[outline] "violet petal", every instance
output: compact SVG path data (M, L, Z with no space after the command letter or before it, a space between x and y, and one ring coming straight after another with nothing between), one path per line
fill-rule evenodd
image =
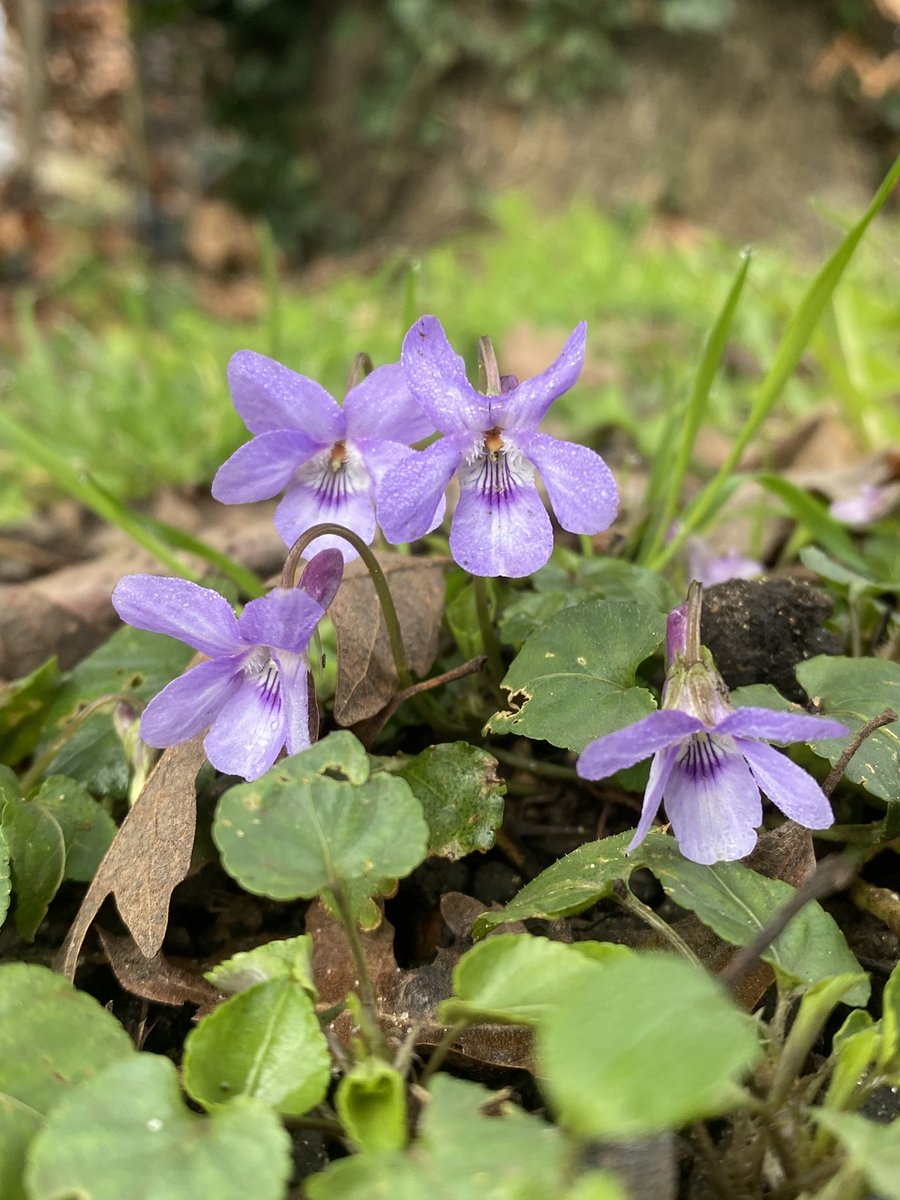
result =
M443 437L421 452L411 450L392 468L386 472L378 488L378 519L387 540L394 544L415 540L436 526L445 488L461 462L468 438Z
M403 367L399 362L376 368L347 393L343 406L347 424L347 437L353 440L389 440L408 445L428 437L436 432L434 424L410 392Z
M586 340L586 322L581 322L569 337L558 358L541 373L520 383L511 395L508 411L510 420L509 427L526 430L535 429L553 402L573 386L579 377L583 364Z
M240 776L249 781L257 778L273 765L285 741L286 719L280 697L281 683L276 664L272 664L256 675L244 675L239 687L222 708L204 742L206 753L211 764L220 772Z
M263 597L249 601L239 619L240 632L247 642L259 646L285 650L298 654L306 648L318 622L324 615L324 610L320 604L304 591L296 588L292 589L276 588Z
M488 400L475 390L468 381L464 360L451 348L439 319L432 316L423 316L411 328L404 338L401 360L411 392L437 429L447 434L482 432L490 428Z
M310 746L309 711L309 671L306 656L280 651L273 654L280 673L282 706L285 717L285 740L288 754L298 753Z
M237 691L243 677L239 655L237 658L221 658L200 663L172 681L149 702L141 717L140 736L150 747L163 748L179 744L195 736L209 727L230 697Z
M296 430L285 429L260 434L239 448L218 470L212 483L212 495L217 501L228 504L247 503L273 496L289 485L298 467L323 447Z
M623 728L597 738L583 750L576 763L576 771L584 778L594 780L605 778L637 763L683 740L692 734L704 729L703 721L679 710L660 709Z
M630 853L645 839L658 813L672 768L679 752L679 744L675 743L657 752L653 758L639 821L633 837L625 852Z
M784 712L749 706L740 708L729 714L715 726L718 733L749 738L760 738L785 743L800 741L808 742L843 737L849 733L847 727L837 721L812 715Z
M531 482L504 481L502 490L494 491L486 478L487 466L479 470L476 464L465 479L461 471L459 501L452 520L449 540L451 553L456 562L473 575L493 577L522 577L532 574L547 562L553 549L552 526L537 490Z
M689 860L706 865L738 859L750 853L757 841L756 831L762 822L762 806L758 787L740 751L730 739L696 734L677 757L665 788L665 809L682 853Z
M319 444L331 444L344 436L346 428L345 418L336 401L320 384L291 370L274 360L250 350L236 352L228 364L227 375L233 403L248 429L255 435L283 429L297 429Z
M371 544L375 533L376 523L370 488L359 489L351 488L329 492L308 483L290 488L275 511L275 527L287 545L292 545L300 535L319 523L336 523L352 530L367 544ZM314 540L304 551L304 557L310 558L323 549L339 549L346 563L357 557L356 552L344 538L328 535Z
M515 443L538 469L557 519L563 528L573 533L594 534L606 529L614 521L618 506L618 491L612 474L601 457L586 447L534 432L513 434Z
M746 760L756 782L774 804L790 819L809 829L822 829L830 826L834 819L830 803L816 780L782 753L766 744L739 738L736 744Z
M246 648L239 632L237 619L229 604L219 593L183 579L149 575L131 575L121 578L112 595L112 603L122 620L139 628L173 637L212 657L234 654Z

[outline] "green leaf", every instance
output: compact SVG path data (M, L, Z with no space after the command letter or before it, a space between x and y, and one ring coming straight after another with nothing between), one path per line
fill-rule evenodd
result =
M472 929L473 938L480 939L495 925L532 918L553 919L578 913L609 895L616 881L627 878L634 868L632 862L624 857L624 850L633 837L633 831L629 831L581 846L552 865L532 880L501 911L484 913L476 919Z
M547 1196L565 1198L569 1148L559 1130L499 1099L475 1083L440 1075L433 1080L420 1123L420 1133L409 1155L394 1153L366 1154L340 1160L306 1181L310 1200L375 1200L378 1196L398 1200L470 1200L474 1197L490 1196L490 1200L546 1200ZM611 1184L612 1191L592 1194L592 1200L623 1200L623 1193ZM481 1110L490 1104L492 1114L500 1107L500 1115L484 1115Z
M194 654L193 650L174 639L126 626L120 629L104 644L68 673L50 709L39 749L42 753L58 735L64 723L92 700L115 693L133 693L137 698L147 701L184 670ZM112 727L111 710L90 716L65 743L47 766L45 775L63 775L81 782L95 795L123 798L127 795L129 771L121 744Z
M562 1123L584 1138L628 1138L676 1128L692 1120L721 1114L734 1105L734 1082L756 1062L760 1049L754 1025L706 972L670 955L634 955L596 967L592 979L562 994L537 1025L536 1058L543 1087Z
M33 1138L42 1125L42 1116L33 1109L10 1096L0 1094L0 1195L5 1200L28 1200L24 1188L23 1179L27 1150Z
M0 822L7 843L11 865L12 884L16 895L15 921L18 932L25 939L31 941L64 877L65 845L62 832L54 817L35 802L8 796L4 805Z
M178 1087L176 1068L168 1059L142 1053L109 1069L71 1092L52 1113L32 1144L25 1178L29 1200L63 1200L74 1195L100 1200L195 1200L214 1197L219 1200L282 1200L291 1170L289 1138L275 1114L257 1101L240 1097L208 1116L198 1116L185 1106Z
M405 1146L407 1138L406 1082L396 1069L383 1062L370 1058L356 1064L341 1079L336 1090L335 1105L338 1116L353 1142L362 1150L369 1153L400 1150Z
M796 669L797 678L818 708L826 715L841 721L855 734L869 720L889 707L900 714L900 664L883 659L837 657L820 655L799 664ZM900 719L877 730L868 737L851 759L845 772L845 778L861 786L873 795L888 802L900 800ZM814 750L834 765L847 743L847 738L811 742Z
M813 1109L812 1116L836 1137L843 1146L850 1161L882 1200L900 1200L900 1121L894 1121L887 1125L876 1124L857 1114Z
M608 943L586 942L569 945L530 935L506 934L493 937L477 945L463 955L453 972L453 997L441 1003L438 1010L438 1022L449 1025L458 1021L522 1024L536 1024L567 990L580 988L591 976L598 961L612 961L632 952L625 947Z
M58 686L59 672L56 658L52 657L28 675L9 684L0 686L0 760L10 765L15 765L32 753L39 739L46 716L47 707Z
M82 783L62 776L53 776L45 780L33 800L56 819L62 832L65 845L65 878L81 882L90 882L117 831L117 826L107 811L92 797Z
M303 1115L323 1099L330 1083L330 1055L312 1000L305 988L290 978L282 977L262 982L229 998L198 1023L185 1040L183 1067L184 1087L193 1099L211 1109L241 1095L256 1098L287 1115Z
M635 685L635 669L658 647L664 635L665 619L655 608L634 602L599 600L561 611L527 640L502 683L510 693L511 710L494 714L486 728L496 734L517 734L548 741L554 745L580 751L594 738L632 723L656 708L650 692Z
M858 1009L852 1011L838 1035L834 1038L832 1051L836 1058L823 1103L826 1108L841 1109L850 1106L853 1095L878 1055L881 1038L879 1026L875 1025L867 1012ZM857 1020L850 1025L853 1018Z
M261 982L286 978L300 984L314 1001L317 997L317 991L313 982L311 961L312 957L313 943L311 935L301 935L288 939L277 939L256 947L249 951L239 952L218 964L204 975L219 991L230 995L243 991Z
M900 962L894 968L885 985L882 997L882 1017L880 1022L881 1040L878 1056L878 1066L884 1072L900 1077Z
M497 762L491 755L464 742L435 744L413 758L403 761L394 773L406 781L422 807L429 829L428 854L456 860L474 851L487 851L493 846L495 834L503 819L505 785L496 773Z
M705 867L683 858L672 838L655 831L629 856L633 868L644 866L651 870L675 904L692 911L722 939L740 947L747 944L777 911L795 896L795 889L783 881L768 879L738 862L724 862ZM815 901L804 906L761 957L771 965L781 980L790 986L808 986L837 975L860 973L860 967L835 921ZM846 1003L864 1005L870 992L868 981L860 981L845 996Z
M111 1063L133 1055L133 1046L127 1034L113 1016L88 994L79 992L63 977L41 966L23 963L0 964L0 1096L10 1097L43 1116L50 1112L71 1086L91 1078Z
M405 876L426 857L428 832L421 808L405 781L382 772L368 778L369 763L361 746L346 760L341 748L355 741L349 733L333 734L304 753L285 759L253 783L236 786L221 796L212 831L227 871L248 891L281 899L315 896L341 885L351 894L356 911L388 880ZM352 780L339 780L317 774L327 767L351 772ZM333 755L337 745L342 755Z

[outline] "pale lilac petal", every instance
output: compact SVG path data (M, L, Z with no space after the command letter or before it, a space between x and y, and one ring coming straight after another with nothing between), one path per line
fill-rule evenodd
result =
M387 540L394 544L415 540L434 528L443 499L444 490L461 462L470 439L464 438L443 437L423 451L408 451L402 459L384 475L378 488L378 519Z
M274 663L257 675L245 674L238 688L222 708L204 742L207 758L219 772L240 776L249 781L257 778L272 766L284 744L286 733L286 718L281 701L281 683L277 667Z
M783 743L799 741L810 741L842 737L849 733L847 727L837 721L812 715L778 711L748 706L736 710L716 724L716 732L747 738L761 738Z
M653 758L644 797L640 819L632 839L624 853L630 853L639 846L646 837L658 813L669 776L679 752L679 744L674 744L656 753Z
M239 635L237 619L229 604L219 593L182 579L148 575L131 575L121 578L113 593L112 603L122 620L141 629L173 637L212 657L233 654L247 648Z
M708 587L734 579L752 579L764 574L764 567L762 563L731 550L723 554L716 554L703 539L696 537L688 540L687 551L688 577L695 580Z
M399 362L377 368L346 394L343 407L347 423L347 437L356 440L388 440L408 445L428 437L437 432L434 425L410 392L403 367Z
M573 533L594 534L606 529L614 521L618 506L618 491L612 474L601 457L586 447L534 432L516 432L513 441L538 469L557 519L563 528Z
M664 792L665 809L682 854L692 861L705 865L742 858L752 850L757 840L756 831L762 822L762 806L758 787L740 751L731 740L696 734L680 753L672 767Z
M343 577L343 556L338 549L326 549L313 556L304 569L297 586L321 605L323 610L328 608L336 595Z
M500 492L478 483L473 470L468 479L460 478L461 487L460 498L451 523L450 550L455 561L473 575L493 577L523 577L532 574L547 562L553 549L553 535L551 523L536 488L528 481L506 483Z
M222 658L201 663L169 683L147 706L141 717L140 736L148 745L158 748L173 746L190 739L209 727L230 697L236 692L243 678L240 654L234 658Z
M368 471L372 482L372 490L376 507L376 520L382 525L380 509L382 483L393 470L405 461L417 462L417 452L396 442L385 441L381 442L364 441L356 444ZM439 502L427 528L423 529L419 537L430 532L440 524L444 517L446 505L442 491Z
M310 712L309 701L309 671L306 655L292 654L281 651L273 655L280 671L282 705L285 716L285 740L288 754L300 753L311 745L309 721Z
M573 386L581 373L585 351L586 335L586 322L581 322L571 334L558 358L543 372L520 383L510 396L508 427L526 430L535 428L554 401Z
M623 728L597 738L583 750L576 763L576 771L584 778L594 780L608 777L682 741L693 733L703 730L703 721L679 710L660 709Z
M467 379L464 361L450 346L440 321L432 316L423 316L410 328L403 342L401 360L411 392L437 429L447 434L482 432L491 427L489 401L474 389Z
M212 494L215 499L226 504L248 503L273 496L289 485L298 467L323 448L321 444L294 430L284 429L261 434L239 448L218 470L212 484Z
M345 436L346 424L343 413L334 398L317 382L294 372L272 359L249 350L243 350L235 354L229 362L227 373L233 403L248 429L255 434L287 429L299 430L319 444L330 444Z
M756 782L774 804L790 819L809 829L829 828L834 819L830 803L816 780L784 755L766 744L738 738L736 744L746 760Z
M320 523L336 523L352 530L368 544L373 540L376 527L370 480L358 451L347 446L347 461L335 472L328 464L329 452L314 457L298 472L298 483L288 491L276 510L275 517L276 529L288 545L313 526ZM346 562L356 557L356 551L342 538L329 536L316 539L303 553L310 558L323 549L339 549Z
M239 627L244 640L254 645L289 651L298 654L305 649L319 621L324 615L324 610L320 604L304 591L296 588L292 589L276 588L263 597L249 601L239 619Z

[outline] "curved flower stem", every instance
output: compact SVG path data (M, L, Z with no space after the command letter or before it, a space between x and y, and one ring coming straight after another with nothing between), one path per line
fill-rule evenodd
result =
M109 693L94 700L67 721L59 736L51 743L47 750L36 759L28 770L20 779L23 795L40 780L45 770L52 762L61 749L74 735L87 719L108 705L121 702L143 709L145 702L132 693Z
M627 884L623 883L614 887L611 896L620 906L638 917L663 937L670 945L695 966L705 969L696 954L671 925L662 918L651 908L639 900L631 891Z
M365 564L373 583L382 609L400 689L411 687L413 683L404 648L396 610L385 575L373 552L356 533L336 523L321 523L310 528L295 541L286 558L282 573L281 586L290 589L294 587L297 567L303 553L312 541L321 536L339 536L351 545Z
M473 582L476 610L483 648L487 659L492 682L498 689L505 673L498 642L491 618L489 600L485 579L480 576L472 576Z

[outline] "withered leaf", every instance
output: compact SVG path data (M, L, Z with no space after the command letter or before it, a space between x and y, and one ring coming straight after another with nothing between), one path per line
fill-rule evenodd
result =
M221 993L203 977L181 967L166 958L158 951L153 957L144 956L132 938L115 936L102 929L98 929L103 948L118 983L127 991L142 998L167 1005L180 1006L186 1003L198 1004L201 1014L211 1010L221 998Z
M363 563L357 559L346 568L341 586L329 612L336 629L338 652L334 718L339 725L349 726L374 716L388 705L398 689L398 681L384 619L374 586ZM421 677L429 670L436 654L445 588L443 574L446 559L426 559L388 553L375 556L385 574L394 603L410 670Z
M474 921L486 908L472 897L450 892L441 900L441 914L453 937L449 947L439 949L432 963L409 969L398 968L394 954L394 930L386 918L373 933L360 933L376 997L380 1025L391 1043L402 1044L411 1030L416 1026L415 1045L423 1050L436 1046L446 1028L437 1022L435 1014L438 1004L452 994L452 972L463 953L471 947L470 931ZM307 913L305 930L313 936L313 973L320 996L319 1011L325 1011L342 1002L348 993L358 989L356 970L341 927L318 900ZM529 1068L531 1060L532 1031L521 1026L482 1024L467 1029L453 1046L453 1059L477 1075L479 1067ZM339 1041L349 1045L353 1030L350 1014L344 1011L332 1023L331 1027ZM506 927L506 932L525 932L522 924L514 923Z
M192 740L166 750L160 759L101 862L62 947L57 968L72 980L83 940L107 895L114 895L119 912L143 955L151 959L160 948L166 931L170 896L189 871L196 821L196 776L205 759L201 735Z

